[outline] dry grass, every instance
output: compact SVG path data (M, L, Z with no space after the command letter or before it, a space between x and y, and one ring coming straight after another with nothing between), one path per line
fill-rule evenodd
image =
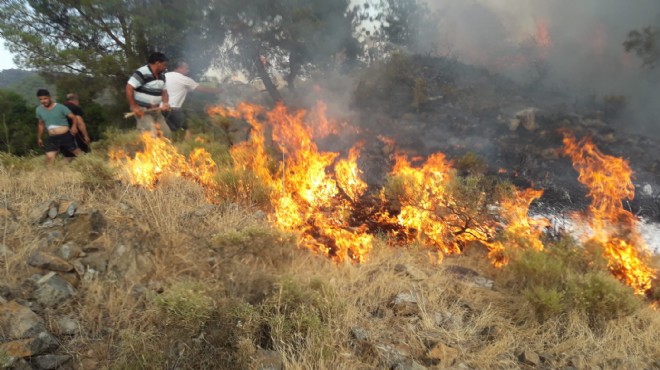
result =
M533 351L544 357L551 368L598 365L603 369L628 368L657 368L660 355L660 314L646 305L631 315L608 321L596 333L584 316L576 312L538 322L531 306L520 296L497 284L493 290L470 286L443 269L450 264L472 268L495 280L502 272L491 268L479 248L472 248L465 255L447 258L440 266L433 262L424 248L393 248L378 239L368 261L361 265L337 264L295 246L295 237L272 229L262 211L233 204L209 205L200 186L181 178L165 178L154 191L117 184L107 187L89 187L77 167L59 163L51 168L35 163L0 167L0 240L15 253L2 260L0 280L15 287L35 271L26 264L27 256L36 249L58 247L48 244L48 229L40 229L31 216L38 204L63 198L77 201L86 210L98 210L108 222L100 243L110 261L108 271L79 280L77 296L66 305L42 312L56 335L55 320L66 314L78 320L81 332L73 336L60 335L61 351L72 354L79 368L112 369L178 368L183 369L254 368L260 348L276 351L287 369L365 369L390 367L393 350L429 367L443 368L452 364L428 360L426 353L439 342L457 350L454 366L461 364L476 369L523 369L517 357L521 351ZM418 300L419 314L397 317L389 302L398 293L406 293ZM396 271L399 264L417 267L429 276L420 282ZM369 335L366 341L355 340L351 332L360 327ZM454 318L438 325L437 315ZM120 245L127 251L119 258Z

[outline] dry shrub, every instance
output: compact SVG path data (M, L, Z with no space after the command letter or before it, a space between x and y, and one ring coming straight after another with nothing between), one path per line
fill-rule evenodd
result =
M261 180L251 171L229 168L220 171L216 177L216 181L219 189L219 197L227 202L233 202L242 204L246 206L253 206L267 207L270 203L270 187Z
M76 158L72 163L72 167L80 173L82 177L82 184L90 189L103 188L109 188L117 184L116 177L117 173L116 169L110 166L107 160L93 153Z

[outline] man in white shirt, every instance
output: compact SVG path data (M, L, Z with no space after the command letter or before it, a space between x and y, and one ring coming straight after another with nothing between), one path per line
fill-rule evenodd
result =
M166 73L166 89L169 95L169 103L171 108L169 112L165 114L166 121L171 131L175 133L181 130L185 131L184 140L190 140L190 134L182 106L187 96L190 91L196 91L213 94L221 93L221 89L202 86L191 78L186 75L190 72L187 62L179 61L174 64L174 70Z

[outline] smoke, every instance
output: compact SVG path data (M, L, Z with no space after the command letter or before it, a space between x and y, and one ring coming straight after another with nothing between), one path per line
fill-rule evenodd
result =
M441 45L440 53L453 56L466 63L483 66L511 77L522 83L542 84L546 88L581 97L590 96L600 102L607 96L625 96L627 109L616 124L624 128L659 136L658 117L660 113L660 91L657 87L660 80L660 72L643 68L639 59L626 53L622 45L629 31L658 23L660 4L657 0L638 0L630 2L618 0L583 0L579 1L559 0L445 0L427 2L430 8L436 11L439 17L438 32L434 40L421 40L420 44Z

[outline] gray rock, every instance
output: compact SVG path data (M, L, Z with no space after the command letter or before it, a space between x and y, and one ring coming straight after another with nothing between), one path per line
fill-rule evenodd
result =
M37 251L31 255L28 259L28 264L32 266L49 270L54 271L68 272L73 270L75 268L68 262L60 258L43 252Z
M369 338L368 333L364 328L360 327L355 327L351 329L351 333L353 337L354 338L359 341L367 341Z
M106 271L107 265L107 259L104 254L98 253L92 253L81 259L80 262L89 269L92 269L98 272L102 273Z
M526 350L528 351L523 351L519 356L519 361L527 365L531 366L536 367L540 366L541 363L540 356L536 353L532 351Z
M410 316L415 315L419 313L420 309L417 303L417 299L410 293L399 293L390 301L389 305L397 316Z
M82 250L74 244L72 243L66 243L60 247L57 252L57 256L67 261L78 257L82 252Z
M8 339L20 339L33 336L45 330L45 324L43 319L27 307L21 305L14 301L0 304L0 330L4 335L8 335Z
M424 366L411 359L406 359L406 360L399 362L395 364L390 368L393 370L425 370L428 368Z
M32 357L32 363L39 369L49 370L58 368L70 360L71 356L67 355L63 355L47 354L49 355L36 356Z
M72 335L76 334L79 330L79 324L76 320L69 317L62 317L57 320L57 327L60 334L65 335Z
M76 294L75 288L63 278L58 275L55 275L42 284L35 292L34 295L37 301L44 306L51 307L57 306Z
M40 223L44 221L48 217L49 211L54 202L50 201L46 201L36 205L30 212L29 215L30 219L36 223Z

